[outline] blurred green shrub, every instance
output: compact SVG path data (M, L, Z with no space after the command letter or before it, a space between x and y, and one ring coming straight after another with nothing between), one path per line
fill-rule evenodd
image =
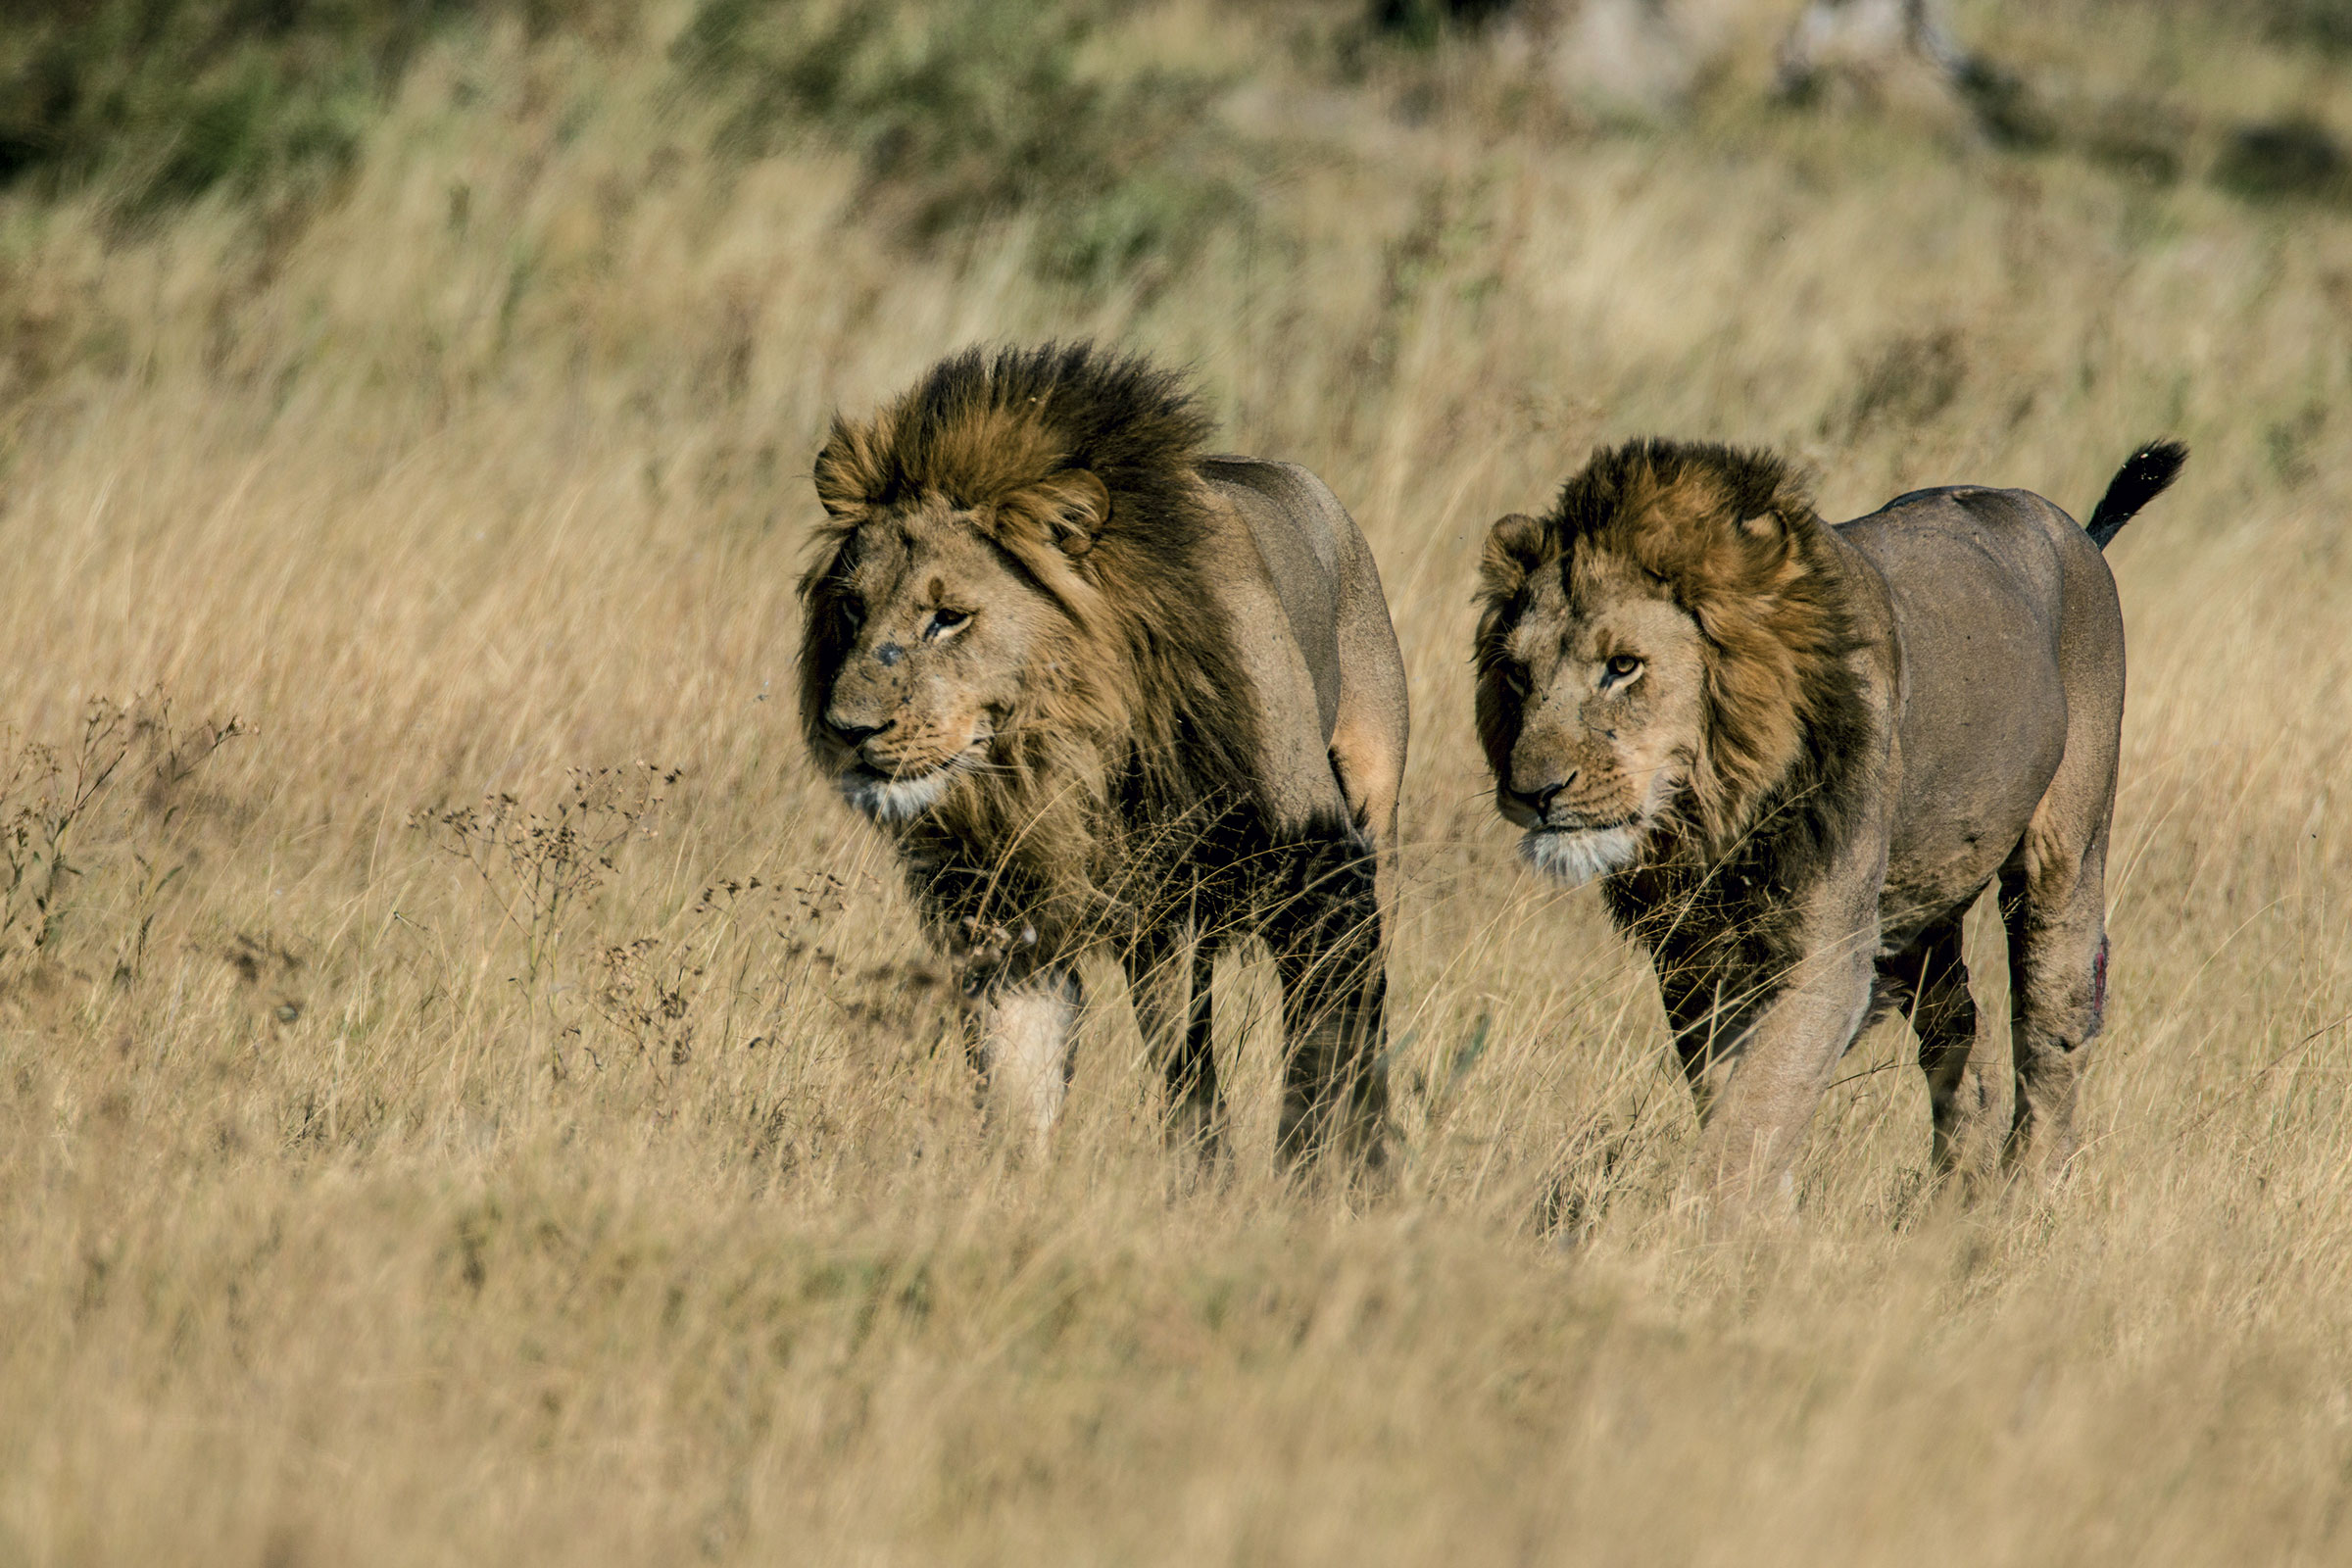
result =
M2278 41L2287 44L2316 45L2334 52L2352 52L2352 0L2251 0L2251 7L2268 32Z
M49 194L103 173L122 175L132 208L149 208L222 184L249 191L288 172L335 170L348 161L370 115L418 46L442 24L476 9L455 0L0 0L0 185L32 182Z
M1045 273L1083 284L1121 281L1150 267L1179 264L1212 231L1249 220L1252 208L1238 146L1218 129L1209 106L1219 84L1202 76L1150 68L1128 74L1083 72L1080 57L1110 18L1109 9L1041 0L923 0L828 6L800 0L705 0L672 51L689 89L722 101L721 150L759 158L811 134L855 154L861 163L870 212L911 245L926 248L994 219L1026 214L1037 225L1036 265Z

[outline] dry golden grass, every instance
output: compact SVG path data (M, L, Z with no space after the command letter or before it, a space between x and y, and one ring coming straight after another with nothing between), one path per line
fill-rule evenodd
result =
M85 817L56 937L37 956L12 931L0 1060L0 1564L106 1562L2338 1562L2352 1552L2352 1030L2347 381L2352 381L2352 220L1976 149L1931 121L1768 112L1737 81L1678 134L1567 137L1466 55L1396 65L1350 88L1295 66L1244 17L1196 5L1141 14L1135 36L1254 74L1225 111L1287 149L1276 221L1127 293L1073 295L1032 280L1018 221L912 261L843 220L856 170L814 150L725 168L642 64L506 34L434 53L412 76L338 206L283 233L212 206L110 243L98 204L0 207L0 312L16 355L0 392L0 710L23 747L73 744L86 698L167 688L174 733L234 714L253 727L174 782L147 733ZM1395 965L1402 1181L1362 1211L1275 1184L1263 976L1225 976L1244 1151L1228 1190L1171 1197L1132 1026L1115 1006L1090 1023L1059 1149L1042 1169L992 1163L913 925L874 837L809 780L787 709L808 459L832 406L867 406L956 344L1088 332L1196 364L1234 446L1307 462L1349 502L1381 556L1415 689ZM1896 1029L1867 1038L1814 1126L1795 1230L1711 1249L1677 1192L1694 1131L1648 980L1595 908L1518 872L1470 739L1466 596L1485 521L1541 500L1596 439L1651 430L1787 444L1816 466L1833 515L1949 478L2033 486L2080 513L2135 439L2173 431L2196 449L2186 478L2115 545L2134 662L2111 890L2115 996L2087 1087L2088 1148L2066 1190L1953 1213L1928 1201L1926 1102ZM2157 80L2185 101L2336 103L2346 89L2301 62L2098 8L1964 7L2088 82ZM479 806L616 839L611 867L533 934L532 843L464 858L418 812ZM2003 1019L1998 952L1980 930L1978 994Z

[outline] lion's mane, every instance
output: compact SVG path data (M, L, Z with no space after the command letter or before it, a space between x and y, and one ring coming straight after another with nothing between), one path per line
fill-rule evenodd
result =
M844 586L862 524L896 507L934 494L958 509L1064 612L1059 641L1026 672L1023 702L991 767L961 774L938 808L899 831L919 892L949 920L1018 917L1048 924L1044 946L1135 910L1131 906L1232 808L1255 802L1258 744L1248 678L1208 582L1209 498L1196 467L1211 426L1178 377L1142 360L1079 344L964 352L938 364L915 387L866 420L837 419L814 466L815 487L829 516L801 586L806 617L799 674L802 724L814 747L836 674L855 641ZM1108 515L1088 538L1071 533L1064 505L1074 471L1092 473L1109 494Z

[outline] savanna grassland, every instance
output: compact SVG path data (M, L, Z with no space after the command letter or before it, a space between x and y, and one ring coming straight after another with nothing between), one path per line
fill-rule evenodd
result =
M1898 81L1776 101L1770 48L1788 7L1722 8L1730 40L1668 115L1563 98L1498 36L1371 31L1351 4L383 8L352 3L322 31L237 42L234 6L185 6L187 35L48 33L36 80L21 17L0 65L47 117L0 154L0 692L9 856L0 982L0 1564L801 1562L2334 1563L2352 1555L2352 212L2321 128L2352 128L2352 80L2328 6L1970 2L1955 22L2034 88L2031 134ZM866 409L956 345L1085 333L1192 365L1232 447L1307 463L1349 504L1379 555L1412 677L1416 723L1393 937L1396 1190L1363 1202L1276 1181L1267 977L1244 964L1220 977L1242 1147L1226 1186L1173 1182L1134 1027L1117 1004L1091 1019L1052 1158L1009 1168L983 1143L945 991L878 841L809 776L790 710L810 458L834 408ZM1927 1186L1928 1109L1899 1023L1864 1038L1813 1126L1793 1227L1715 1246L1678 1180L1696 1135L1647 974L1582 893L1533 880L1488 802L1467 710L1471 574L1487 521L1541 502L1595 442L1650 431L1781 444L1810 465L1831 516L1949 479L2032 486L2081 514L2137 439L2186 438L2186 476L2114 545L2133 662L2110 889L2113 994L2069 1182L1957 1209ZM2003 1040L2002 959L1980 910L1977 992Z

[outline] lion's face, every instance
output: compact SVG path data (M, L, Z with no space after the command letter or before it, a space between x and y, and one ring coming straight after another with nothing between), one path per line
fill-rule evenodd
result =
M1778 458L1712 445L1642 441L1601 451L1564 485L1548 516L1507 515L1492 526L1481 561L1478 722L1503 814L1527 830L1526 858L1574 881L1628 868L1656 855L1727 856L1743 840L1807 753L1809 727L1846 725L1860 701L1851 657L1861 645L1847 604L1849 574L1801 486Z
M1497 806L1505 817L1526 830L1521 852L1530 864L1574 883L1625 868L1640 858L1646 837L1686 785L1703 743L1704 647L1698 626L1662 586L1626 562L1585 551L1528 573L1508 602L1492 605L1481 640L1480 727L1497 782Z
M866 521L847 540L809 612L832 625L811 627L811 640L825 639L833 655L818 671L821 723L810 726L815 757L854 807L885 822L910 819L937 804L957 772L981 766L1018 708L1027 673L1060 619L1060 610L961 514L936 496Z

